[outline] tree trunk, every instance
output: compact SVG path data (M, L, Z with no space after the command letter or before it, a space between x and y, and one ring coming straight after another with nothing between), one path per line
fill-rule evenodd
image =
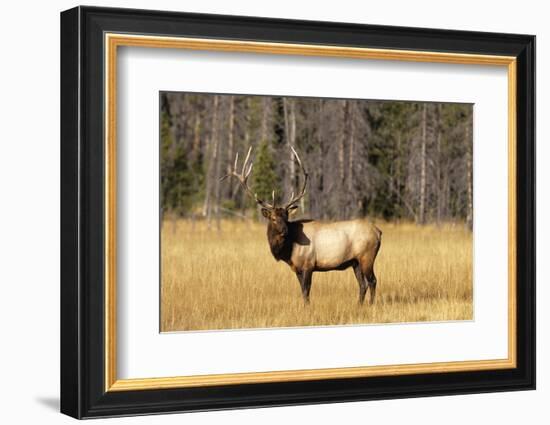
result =
M231 173L231 169L234 159L234 124L235 120L234 103L234 96L229 96L229 115L228 132L227 155L227 173ZM233 186L234 184L233 179L228 179L228 185L227 194L229 199L233 199Z
M347 193L348 207L352 210L348 212L348 216L355 213L356 205L356 201L355 184L354 180L355 176L354 172L355 160L355 115L353 105L352 103L348 102L347 106L349 119L349 139L348 144L349 148L348 159L347 188ZM366 136L363 144L367 145Z
M239 191L240 185L236 184L233 190L233 194L238 194L237 199L240 199L241 213L244 217L246 215L247 197L246 193L242 190ZM248 120L245 122L244 141L245 150L248 151L250 144L251 135L250 137L251 130L250 127L250 123ZM246 103L246 113L248 117L250 115L251 105L251 98L247 96Z
M344 119L342 121L342 125L340 131L338 147L338 173L340 182L340 189L343 189L345 181L345 153L346 131L346 125L348 125L349 119L348 103L345 99L342 103L342 107Z
M319 162L317 166L319 183L315 201L316 209L316 218L323 218L326 211L326 193L325 195L326 187L326 179L323 172L324 168L326 155L324 149L323 124L324 107L323 100L319 98L318 103L318 114L317 133L319 156Z
M397 167L396 176L396 191L398 198L399 214L399 218L402 218L403 212L403 205L401 189L402 189L402 163L401 146L401 142L402 136L400 130L397 135L397 162L396 169Z
M437 151L436 164L436 187L437 205L436 209L437 221L437 225L439 225L441 221L442 199L441 174L441 104L437 104L437 125L436 147Z
M192 156L193 160L195 160L199 157L200 151L200 142L201 140L200 135L201 122L200 117L200 113L196 112L195 116L194 133L193 131L194 138L193 136Z
M466 160L467 188L467 217L466 221L469 228L472 229L473 225L473 169L472 171L473 163L472 157L473 155L472 130L472 118L470 114L468 114L468 118L466 121L466 135L465 139L466 143Z
M420 192L419 215L419 220L420 224L425 224L425 206L426 184L426 143L427 145L426 123L427 107L425 102L422 107L421 134L421 141L420 164Z
M211 224L212 204L212 194L215 185L213 181L215 177L215 171L217 164L216 162L218 150L218 136L217 132L218 114L219 96L215 95L213 99L211 129L211 135L207 152L208 157L208 171L206 177L206 182L205 199L203 209L203 215L207 217L207 225L209 229Z
M270 106L271 98L267 97L263 97L261 102L262 106L262 112L260 130L260 138L259 142L262 143L267 140L268 136L268 126L269 110Z
M341 102L342 114L343 118L338 139L338 182L337 186L338 190L338 205L336 206L337 216L342 219L346 217L346 210L347 198L345 190L345 183L346 176L345 169L346 127L349 121L348 102L345 100Z
M285 119L285 133L287 137L287 143L289 146L295 147L296 137L296 127L295 104L295 99L289 99L285 97L283 99L283 103ZM296 175L295 168L295 160L292 152L289 148L289 160L288 164L289 178L289 187L287 191L288 197L295 189L295 179Z

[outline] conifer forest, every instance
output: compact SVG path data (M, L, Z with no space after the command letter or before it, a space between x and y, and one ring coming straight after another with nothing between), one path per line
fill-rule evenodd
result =
M211 222L226 217L254 214L254 203L238 188L238 181L219 181L232 168L237 152L243 158L251 146L254 165L250 185L260 198L271 198L273 189L278 202L288 198L291 192L299 190L301 177L289 146L294 146L310 176L307 193L301 204L303 214L316 219L343 219L366 216L390 220L408 220L419 224L449 222L463 222L471 226L473 216L472 171L472 105L464 104L236 95L223 95L184 93L161 93L161 205L163 216L203 218Z

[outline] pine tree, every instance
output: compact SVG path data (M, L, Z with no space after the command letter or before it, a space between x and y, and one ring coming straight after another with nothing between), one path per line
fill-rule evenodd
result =
M260 145L254 164L253 178L254 190L261 199L271 199L272 191L279 188L279 180L275 170L277 168L267 140L264 140Z
M171 122L169 113L164 109L161 114L161 155L160 153L161 161L160 167L161 183L161 203L162 213L164 214L170 210L170 205L169 194L171 190L169 186L169 182L171 178L172 153L173 139L171 129Z
M170 212L177 215L182 215L191 208L194 193L192 185L193 173L189 168L187 159L183 147L176 144L170 130L170 117L167 111L163 111L161 118L161 176L162 180L161 203L163 213Z

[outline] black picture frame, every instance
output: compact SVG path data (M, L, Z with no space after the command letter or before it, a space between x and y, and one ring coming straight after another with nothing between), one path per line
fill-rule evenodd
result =
M321 403L535 389L535 37L530 35L490 33L305 21L123 9L77 7L61 13L61 412L76 418L81 418ZM113 392L105 391L104 260L104 196L105 184L104 144L104 32L151 34L172 36L356 47L515 56L517 60L517 367L512 369L286 382Z

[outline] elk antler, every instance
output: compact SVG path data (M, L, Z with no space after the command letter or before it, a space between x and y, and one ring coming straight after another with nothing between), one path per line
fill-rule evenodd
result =
M306 192L306 188L308 180L308 174L303 164L294 148L295 147L290 146L290 147L295 158L300 166L301 170L304 175L304 179L302 188L300 193L295 197L293 191L290 197L290 199L285 206L286 209L290 208L290 207L298 202L304 196Z
M250 147L248 151L245 159L243 163L241 172L237 172L239 155L237 151L233 169L219 180L222 181L229 177L235 177L239 181L241 185L248 195L252 197L258 204L265 208L273 209L274 205L274 200L272 205L261 199L251 190L247 183L249 177L252 171L253 166L253 162L248 163L251 155L252 147ZM274 198L274 191L273 193L273 200Z

